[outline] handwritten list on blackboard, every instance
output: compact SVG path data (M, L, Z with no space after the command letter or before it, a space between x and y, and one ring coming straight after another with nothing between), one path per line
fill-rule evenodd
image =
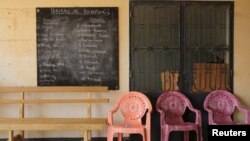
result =
M119 88L118 71L118 7L103 7L97 8L89 7L87 8L37 8L37 58L38 86L108 86L109 88L114 90Z

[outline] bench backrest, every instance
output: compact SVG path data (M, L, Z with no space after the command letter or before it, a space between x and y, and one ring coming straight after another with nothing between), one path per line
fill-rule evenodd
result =
M27 104L36 104L57 103L83 103L87 105L88 111L87 115L89 119L90 118L92 117L91 108L92 110L92 104L95 103L109 103L109 99L103 99L97 98L99 99L93 99L92 97L92 93L96 92L94 93L108 92L108 88L103 86L99 87L87 86L67 86L62 87L62 86L37 87L33 86L35 87L0 87L0 94L20 94L20 98L16 99L10 99L4 98L6 99L0 99L0 104L18 104L20 105L19 110L19 118L24 118L24 113L25 113L24 109L24 105ZM84 98L84 99L77 98L77 99L72 98L56 99L28 99L27 100L25 96L28 94L37 94L44 93L47 92L84 92L82 93L87 94Z

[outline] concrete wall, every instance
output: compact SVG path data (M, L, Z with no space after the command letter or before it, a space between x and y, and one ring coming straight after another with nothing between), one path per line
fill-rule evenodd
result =
M248 60L250 49L250 39L249 41L250 35L250 26L249 28L250 22L250 11L248 6L250 5L250 1L248 0L235 0L234 29L234 90L236 95L244 105L250 108L250 93L249 95L250 87L249 88L250 80L250 61ZM241 117L235 116L239 119Z
M111 91L103 96L96 94L95 97L107 97L111 99L111 103L105 106L94 107L94 116L107 117L107 112L110 110L117 98L125 92L129 90L129 0L1 0L0 3L0 86L36 86L37 77L36 50L36 25L35 8L38 7L119 7L119 50L120 90L115 91ZM248 60L250 49L250 27L250 12L249 8L250 2L249 0L235 0L234 49L234 87L236 95L249 109L250 107L250 96L249 92L250 76L250 61ZM26 113L26 117L83 117L83 107L76 105L44 106L38 105L36 106L27 106L26 109L30 112ZM34 131L26 133L28 137L80 137L80 133L71 131L53 132L37 132ZM18 115L18 109L14 106L10 106L8 107L0 107L0 116L17 117ZM106 130L94 133L94 136L106 136ZM45 94L41 97L57 97L58 95ZM75 98L82 96L82 95L76 93ZM7 132L0 135L2 136L7 136ZM61 94L62 98L67 94ZM240 119L242 116L235 116Z
M37 77L36 34L36 7L118 7L119 11L119 67L120 89L116 91L111 91L106 94L94 94L94 97L106 98L110 98L110 103L106 105L100 105L93 107L93 117L107 117L107 113L113 106L118 97L129 90L129 46L129 0L1 0L0 3L0 86L36 86L37 82ZM29 105L25 107L26 111L25 116L28 117L84 117L86 112L84 105L70 104L66 105ZM37 132L26 132L27 137L81 137L80 133L76 131L63 131ZM0 106L0 117L18 117L18 105L13 105L9 106ZM38 98L55 97L67 97L70 95L64 94L44 94ZM106 130L98 132L94 132L94 136L106 136ZM73 94L74 98L85 96L80 94ZM7 132L1 132L2 136L7 137ZM0 98L5 97L11 97L7 95L0 95ZM34 94L29 97L39 97Z

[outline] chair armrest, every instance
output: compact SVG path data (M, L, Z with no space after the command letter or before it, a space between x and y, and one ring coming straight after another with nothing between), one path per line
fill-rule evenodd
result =
M112 110L109 112L108 117L108 124L111 124L112 126L113 122L113 115L116 111L117 113L118 107L119 109L119 104L121 103L117 102L116 102Z
M110 112L108 114L108 124L111 125L113 124L113 114L114 113Z
M151 128L151 113L149 112L147 112L146 119L146 128L149 129Z
M192 107L189 107L190 111L194 112L196 116L196 118L195 123L201 125L202 124L201 119L201 114L200 110L196 109Z
M164 126L165 124L165 112L159 109L156 110L160 113L160 122L161 126Z
M115 108L109 112L108 115L108 124L112 125L113 123L113 115L116 111L117 113L118 108Z
M213 125L216 124L213 119L213 114L212 110L206 108L205 110L208 112L208 119L209 125Z
M244 117L245 115L244 119L244 123L248 124L249 122L250 124L250 110L247 109L241 106L237 106L238 110L243 113L244 113Z

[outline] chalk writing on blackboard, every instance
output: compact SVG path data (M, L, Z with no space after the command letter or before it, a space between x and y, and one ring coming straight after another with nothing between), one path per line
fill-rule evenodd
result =
M96 8L90 7L92 8L37 8L37 59L38 85L41 86L108 86L109 88L114 90L119 88L118 71L118 7L106 7Z

